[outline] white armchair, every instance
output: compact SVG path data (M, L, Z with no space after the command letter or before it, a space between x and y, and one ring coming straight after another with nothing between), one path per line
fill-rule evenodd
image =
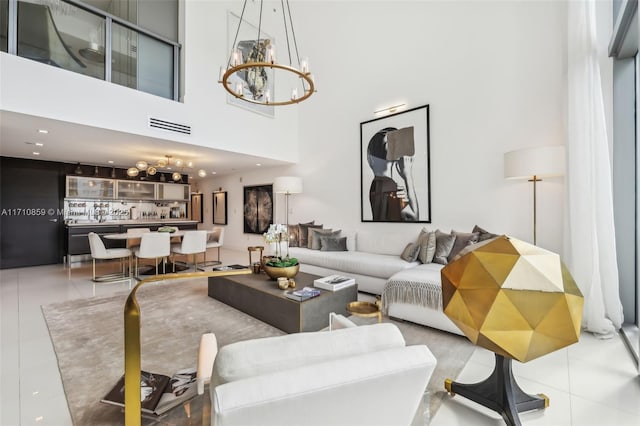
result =
M234 343L221 348L216 358L211 379L212 426L240 425L409 425L412 421L436 364L436 359L425 345L407 346L398 328L394 324L386 323L324 332L300 333Z

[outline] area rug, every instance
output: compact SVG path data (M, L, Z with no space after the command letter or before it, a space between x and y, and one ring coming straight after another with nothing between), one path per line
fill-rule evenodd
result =
M117 407L99 402L124 372L123 341L123 308L128 292L109 297L80 299L43 306L42 310L51 336L71 416L75 425L112 425L123 424L123 412ZM140 287L137 298L141 307L142 329L142 369L171 376L177 370L196 365L199 340L202 333L215 332L219 347L236 341L286 334L279 330L207 296L207 279L197 279L177 282L162 282ZM426 425L441 403L444 394L443 383L446 377L455 379L472 354L474 346L465 338L414 324L387 320L397 324L409 344L426 344L437 358L438 364L425 394L425 398L413 424ZM191 421L181 409L173 409L171 415L161 419L144 420L146 424L186 424L206 422L208 398L201 398L193 404ZM370 323L370 320L357 318L359 324ZM200 422L204 410L205 422Z

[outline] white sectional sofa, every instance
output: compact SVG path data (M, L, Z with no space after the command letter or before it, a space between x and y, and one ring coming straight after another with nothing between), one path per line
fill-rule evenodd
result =
M463 334L454 323L443 313L440 283L440 271L444 265L433 263L408 262L402 259L400 255L408 242L406 236L392 234L343 232L347 237L347 251L323 251L297 247L289 247L290 256L299 259L301 271L322 276L341 274L356 278L359 291L382 296L384 313L390 316L458 334Z

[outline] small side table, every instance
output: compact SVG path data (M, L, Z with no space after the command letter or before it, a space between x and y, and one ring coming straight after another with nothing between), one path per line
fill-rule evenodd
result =
M378 323L382 322L382 313L380 307L377 303L374 303L362 301L355 301L357 302L352 302L347 305L347 311L352 314L360 317L364 317L368 318L373 317L377 317Z
M252 269L254 273L259 273L261 268L264 246L250 246L248 247L249 257L249 264ZM258 262L253 263L252 259L252 253L257 251L258 253L259 251L259 255ZM255 266L253 265L257 265L257 267Z

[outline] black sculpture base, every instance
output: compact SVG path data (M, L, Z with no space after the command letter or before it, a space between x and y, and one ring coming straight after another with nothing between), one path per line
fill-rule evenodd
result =
M544 394L532 395L526 393L518 386L512 373L512 360L501 355L495 354L495 368L491 375L483 381L475 384L460 384L449 379L445 379L445 388L452 395L459 394L500 414L508 426L520 426L521 424L518 413L548 407L549 399Z

